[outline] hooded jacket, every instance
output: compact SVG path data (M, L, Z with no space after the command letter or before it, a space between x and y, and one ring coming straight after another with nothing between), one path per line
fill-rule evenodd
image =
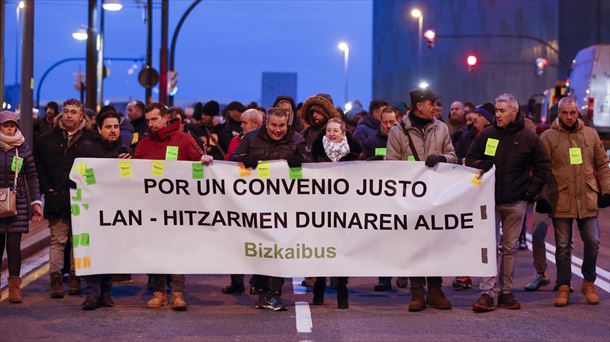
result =
M448 163L456 163L457 159L454 148L451 142L448 129L446 124L434 118L433 117L432 122L423 127L423 130L414 127L409 118L409 115L405 115L402 120L402 124L395 125L389 132L387 143L387 151L385 160L406 160L410 156L414 156L411 150L407 134L408 133L412 141L420 161L424 161L430 155L437 154L445 157Z
M291 126L297 132L301 132L303 129L303 125L300 117L298 114L297 107L293 98L289 96L277 96L272 106L272 107L276 107L280 102L284 101L289 103L291 108L291 112L288 121L288 126Z
M168 146L174 146L178 147L178 160L182 160L199 161L204 154L195 141L190 135L179 131L180 126L177 122L152 133L150 133L148 137L139 142L132 158L139 159L164 160L166 155L166 150Z
M307 151L310 151L313 143L320 133L321 132L325 131L326 126L326 122L332 118L340 118L340 114L327 99L320 95L316 95L308 98L303 104L300 111L302 119L310 126L302 133L306 143ZM326 120L322 125L316 125L313 121L310 111L313 106L316 106L320 108Z
M541 141L549 155L552 174L549 178L544 195L548 200L553 210L551 216L557 218L589 218L598 216L598 194L610 194L610 169L608 165L608 159L597 132L592 128L586 127L580 119L577 121L575 130L571 132L567 130L560 124L559 119L555 119L550 129L541 134ZM579 148L582 159L582 164L571 164L570 157L570 148Z
M376 118L371 114L367 113L361 118L354 132L354 138L361 143L363 143L368 139L376 135L380 125L380 120Z
M515 121L504 128L498 127L496 123L484 129L481 133L477 134L466 155L466 165L477 168L481 168L481 163L486 160L492 160L496 168L495 181L495 196L496 204L506 204L515 202L520 200L531 199L539 193L550 175L550 166L548 156L541 141L535 133L525 128L522 114L519 110ZM489 143L489 139L494 139L498 141L494 156L490 150L486 156L486 147Z

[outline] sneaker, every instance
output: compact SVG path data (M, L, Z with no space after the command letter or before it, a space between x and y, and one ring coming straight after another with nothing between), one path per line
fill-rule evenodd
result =
M479 313L494 311L496 307L495 306L493 297L486 293L482 293L473 305L473 311Z
M467 276L462 276L464 277L457 277L453 280L452 285L453 288L457 290L464 290L468 289L472 286L472 282L471 278Z
M527 250L527 244L525 239L519 239L518 244L518 249L521 250Z
M287 311L287 308L283 303L279 294L277 293L272 293L265 296L265 301L263 305L263 308L268 309L275 311Z
M225 294L242 294L245 292L245 288L243 284L230 284L222 289L222 293Z
M511 310L517 310L521 309L521 305L514 297L512 293L501 293L498 299L498 307L500 307Z
M536 291L541 287L550 284L550 280L546 273L542 274L537 273L533 278L531 282L525 286L525 290L528 291Z
M259 297L257 302L255 306L255 309L264 309L266 304L267 304L266 297L265 293L261 291L257 293Z

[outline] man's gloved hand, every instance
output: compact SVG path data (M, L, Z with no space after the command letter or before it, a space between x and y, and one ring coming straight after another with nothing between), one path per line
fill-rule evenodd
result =
M287 159L288 166L291 168L297 168L302 166L303 159L301 156L297 155L293 155L288 158Z
M610 194L601 194L598 198L598 207L601 208L605 208L609 206L610 206Z
M536 201L536 212L544 214L546 214L550 213L552 208L551 207L550 203L545 199L538 199L540 200Z
M258 163L258 161L256 157L252 156L248 156L244 159L243 163L246 168L250 168L254 169L257 167Z
M493 160L489 159L487 159L480 162L478 168L482 170L483 172L484 173L490 170L494 165L494 164Z
M427 157L425 161L425 165L429 167L433 167L437 165L438 163L443 162L447 162L447 158L444 156L436 154L432 154Z

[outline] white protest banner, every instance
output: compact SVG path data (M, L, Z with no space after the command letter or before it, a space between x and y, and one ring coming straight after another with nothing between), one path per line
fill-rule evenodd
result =
M306 164L300 169L289 169L285 161L261 162L256 170L240 168L236 163L217 161L205 167L196 162L78 158L70 175L78 187L72 191L72 224L75 261L78 275L105 273L234 274L263 274L286 277L310 275L327 276L490 276L496 274L496 256L493 169L478 180L477 170L457 165L441 163L431 170L423 162L389 161Z

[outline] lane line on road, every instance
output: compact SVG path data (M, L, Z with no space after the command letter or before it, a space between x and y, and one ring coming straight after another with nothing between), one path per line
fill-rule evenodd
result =
M310 308L308 302L295 302L296 326L297 333L311 333L313 327Z
M302 281L306 278L302 277L295 277L297 278L292 278L292 280L293 290L294 294L304 294L307 292L307 288L303 286L302 285Z
M598 276L594 284L606 292L610 293L610 283L606 280L602 278L608 279L609 272L599 267L596 267L596 272ZM572 261L571 270L573 274L583 279L584 279L580 269L582 265L582 259L572 255ZM555 246L545 241L546 251L546 259L555 265ZM531 234L527 233L526 234L528 250L533 251L532 238Z

